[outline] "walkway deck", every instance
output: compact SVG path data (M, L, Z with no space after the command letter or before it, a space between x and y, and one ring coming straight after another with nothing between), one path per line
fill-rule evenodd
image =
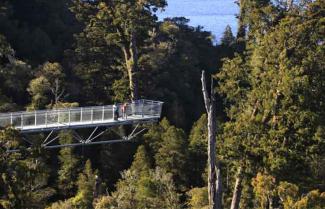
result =
M48 131L66 129L86 128L104 126L112 126L128 124L137 124L157 121L161 117L162 102L149 100L139 100L127 104L126 110L127 118L122 118L122 104L117 104L119 111L119 117L116 121L114 118L113 105L88 107L72 108L49 110L43 110L31 112L16 112L0 114L0 126L3 127L12 126L23 133Z

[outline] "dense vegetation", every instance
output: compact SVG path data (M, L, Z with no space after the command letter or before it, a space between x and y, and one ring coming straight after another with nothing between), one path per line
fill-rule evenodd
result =
M145 98L164 101L163 119L157 124L147 126L148 131L131 143L51 150L45 150L37 146L27 149L21 135L14 129L6 127L0 130L0 208L86 208L102 209L107 208L134 209L139 208L208 208L207 171L207 118L204 109L200 79L201 71L205 69L215 80L215 90L217 94L217 159L221 166L223 191L222 202L224 208L251 208L318 209L325 208L325 93L325 4L323 0L307 1L239 0L238 32L235 38L232 33L230 27L226 28L220 43L213 46L213 36L199 28L189 27L187 19L181 17L158 21L155 14L169 3L161 0L1 0L0 5L0 112L109 104L130 99ZM60 143L73 142L73 133L69 131L60 131ZM113 140L118 132L127 132L129 127L120 127L102 137ZM44 135L38 134L29 137L35 142L40 141ZM84 130L79 134L86 135L92 130ZM17 148L20 152L8 152Z

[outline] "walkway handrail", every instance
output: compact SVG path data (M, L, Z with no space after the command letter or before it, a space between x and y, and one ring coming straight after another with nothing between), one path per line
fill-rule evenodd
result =
M94 123L103 122L114 119L113 105L107 105L103 106L95 106L71 108L67 108L47 110L40 110L29 112L24 111L22 112L0 113L0 127L12 126L17 129L23 129L26 127L46 127L60 125L64 125L69 126L73 124ZM162 107L163 102L150 100L137 100L133 102L126 103L126 115L131 116L135 116L160 117L161 113ZM119 115L122 116L122 104L115 104L118 108Z

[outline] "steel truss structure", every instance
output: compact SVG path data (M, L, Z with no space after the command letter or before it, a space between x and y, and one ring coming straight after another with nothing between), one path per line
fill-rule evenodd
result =
M72 134L73 138L76 142L75 143L63 144L59 144L57 143L60 137L57 133L56 135L54 130L51 131L43 141L41 145L44 149L49 149L67 147L85 146L103 144L107 144L125 142L129 142L137 136L146 130L145 128L142 128L138 130L139 126L139 124L136 125L136 126L130 134L126 136L122 136L118 134L120 138L119 139L111 140L96 140L98 139L105 133L111 129L109 127L105 127L105 129L98 132L99 126L95 127L89 136L85 138L83 138L75 131L77 130L73 130ZM29 140L28 141L32 146L32 142ZM26 140L26 138L23 139Z

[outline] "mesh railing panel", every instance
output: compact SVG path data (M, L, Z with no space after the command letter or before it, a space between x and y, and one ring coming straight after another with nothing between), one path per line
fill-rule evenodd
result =
M102 121L104 122L114 120L114 110L118 109L119 117L121 118L124 116L122 112L122 104L116 104L115 106L111 105L105 106L85 107L77 108L72 108L53 110L43 110L31 112L20 112L6 113L0 114L0 127L12 126L19 129L23 129L25 127L31 127L38 128L54 126L86 124L97 123ZM129 116L140 117L160 117L162 108L162 102L147 100L138 100L131 103L127 103L125 109L126 115L128 120L133 120Z

